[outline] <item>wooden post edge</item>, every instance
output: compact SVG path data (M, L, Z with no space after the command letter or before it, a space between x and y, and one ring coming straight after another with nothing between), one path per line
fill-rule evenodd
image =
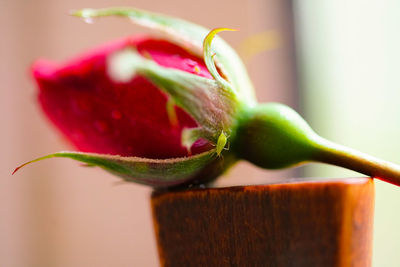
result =
M175 191L153 192L151 199L155 231L161 266L371 266L372 234L374 199L374 187L373 180L368 178L350 178L344 179L311 181L307 180L277 184L218 188L192 189Z

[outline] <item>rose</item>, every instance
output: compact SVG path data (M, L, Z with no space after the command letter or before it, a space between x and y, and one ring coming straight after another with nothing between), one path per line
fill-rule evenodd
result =
M60 67L40 60L33 66L33 74L40 89L39 100L44 111L50 119L81 152L60 152L42 157L33 161L51 157L67 157L93 165L99 166L125 179L157 187L178 185L190 182L202 182L213 179L239 159L244 159L264 168L283 168L309 161L318 161L346 167L400 185L400 167L332 143L318 136L298 114L289 107L276 103L260 104L256 102L251 83L244 67L234 50L221 39L215 36L218 32L231 29L217 29L209 31L197 25L178 19L134 9L116 9L85 9L72 13L87 20L97 17L112 15L126 16L136 23L159 30L167 34L169 41L150 38L128 38L89 52L83 56Z

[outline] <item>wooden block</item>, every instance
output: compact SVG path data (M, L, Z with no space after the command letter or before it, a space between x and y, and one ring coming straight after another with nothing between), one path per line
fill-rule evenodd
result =
M158 243L160 262L162 266L319 266L371 266L373 209L374 205L374 189L373 180L368 178L350 178L352 179L322 180L306 180L277 184L220 188L192 189L177 191L154 192L152 196L152 205L155 231Z

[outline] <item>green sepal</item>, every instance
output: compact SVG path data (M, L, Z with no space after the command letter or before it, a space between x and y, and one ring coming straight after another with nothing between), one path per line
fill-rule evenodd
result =
M153 61L145 58L132 49L126 49L112 54L108 60L109 64L109 73L114 80L122 82L127 82L136 75L144 76L156 85L160 89L167 93L174 101L177 105L181 107L193 117L202 129L202 137L207 139L216 144L218 137L222 130L228 131L230 127L234 124L234 120L239 104L235 94L232 91L223 89L217 81L179 70L165 67L159 65Z
M204 39L203 44L203 48L204 60L207 67L210 73L220 86L226 90L232 90L232 86L220 75L216 67L214 59L215 55L212 49L212 42L213 40L219 32L224 31L235 31L234 29L224 28L218 28L211 30Z
M200 57L203 55L203 41L209 33L210 30L193 23L180 19L133 8L120 8L97 9L84 9L71 12L72 15L81 17L85 19L89 19L97 17L110 16L120 16L129 18L135 23L150 28L158 30L166 34L171 41L183 47L192 53ZM249 78L245 67L237 53L222 39L217 36L213 42L213 50L215 54L214 59L219 69L228 82L231 84L233 89L241 102L249 106L254 106L256 102L253 86Z
M15 169L13 174L21 168L28 164L42 160L55 157L70 158L84 163L90 166L97 166L111 173L120 177L124 180L130 182L134 182L155 187L163 187L172 186L185 183L195 179L205 170L214 171L215 175L219 175L224 169L218 170L211 170L209 165L213 164L218 167L215 163L218 158L215 149L192 156L179 158L165 159L151 159L135 157L123 157L116 155L111 155L91 153L75 152L59 152L41 157L23 164Z

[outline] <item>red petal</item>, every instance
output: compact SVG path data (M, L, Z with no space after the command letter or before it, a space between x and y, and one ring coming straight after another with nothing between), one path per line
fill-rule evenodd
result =
M130 83L124 84L115 82L110 79L106 70L106 61L109 54L119 49L129 46L134 46L143 56L149 56L160 65L182 70L211 78L203 61L177 46L166 41L141 38L129 38L100 48L70 62L64 66L58 67L51 63L43 60L36 62L33 67L33 74L39 86L39 100L44 111L50 119L73 144L81 151L108 154L118 154L124 156L135 156L151 158L166 158L186 156L187 152L185 148L181 146L181 134L183 127L197 127L196 122L184 111L176 106L176 110L179 126L172 126L167 116L166 107L167 96L143 77L136 76ZM199 153L210 149L210 145L205 141L198 140L192 148L192 153Z

